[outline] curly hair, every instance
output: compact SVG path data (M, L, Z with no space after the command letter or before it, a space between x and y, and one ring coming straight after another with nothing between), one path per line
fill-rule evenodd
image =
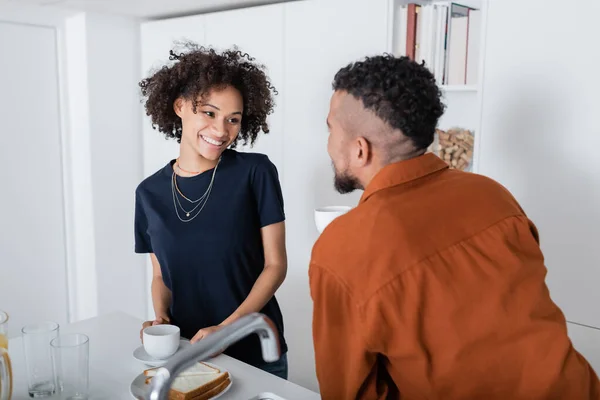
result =
M235 147L240 140L245 144L254 144L261 129L265 134L269 132L267 116L272 113L275 104L273 96L278 94L266 75L264 66L255 62L253 58L235 48L219 52L211 48L205 48L189 41L176 47L183 47L182 51L171 49L169 59L172 63L161 68L139 83L147 116L151 116L152 126L164 134L167 139L174 138L180 143L182 132L182 121L174 112L173 104L179 97L192 101L194 114L200 100L212 90L232 86L241 93L244 104L239 135L230 147Z
M334 78L333 89L345 91L361 101L366 109L373 111L378 117L394 128L400 130L406 137L410 138L417 150L425 149L432 143L439 118L443 115L445 107L441 100L442 93L438 86L432 73L425 67L424 63L419 64L406 57L395 57L388 54L378 56L367 57L362 61L352 63L338 71Z

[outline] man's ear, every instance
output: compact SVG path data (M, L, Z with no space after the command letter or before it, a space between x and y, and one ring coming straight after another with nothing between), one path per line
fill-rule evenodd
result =
M178 117L182 118L183 116L183 109L185 105L185 103L184 99L180 97L181 98L178 98L174 101L173 106L174 111Z
M372 155L372 146L370 142L366 138L362 137L356 137L354 144L354 154L353 161L356 167L363 167L367 165L371 161Z

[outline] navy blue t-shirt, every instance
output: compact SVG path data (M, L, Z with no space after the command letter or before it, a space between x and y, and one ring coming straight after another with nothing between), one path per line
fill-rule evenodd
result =
M213 187L202 211L191 222L182 222L176 214L172 186L174 160L141 183L136 190L135 233L135 253L154 253L160 263L163 280L172 293L172 303L169 311L172 323L180 327L182 336L190 339L202 328L217 325L231 315L247 297L264 267L265 260L260 228L285 220L282 193L276 168L266 155L225 150L214 176ZM264 364L259 340L256 335L250 335L225 351L225 353L242 361L256 366ZM210 183L214 169L192 177L176 177L178 189L189 199L196 200L202 196ZM283 336L283 318L278 304L274 296L261 311L272 319L279 331L282 354L288 349ZM194 206L177 194L184 208L191 210ZM180 217L187 219L184 213L179 209Z

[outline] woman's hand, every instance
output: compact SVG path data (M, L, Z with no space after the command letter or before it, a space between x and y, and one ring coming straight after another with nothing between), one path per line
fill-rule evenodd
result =
M217 331L223 327L221 326L211 326L199 330L190 341L192 344L200 340Z
M148 327L156 325L165 324L169 324L170 322L169 320L163 317L157 317L155 320L151 321L145 321L142 326L142 328L140 331L140 338L143 343L143 330Z

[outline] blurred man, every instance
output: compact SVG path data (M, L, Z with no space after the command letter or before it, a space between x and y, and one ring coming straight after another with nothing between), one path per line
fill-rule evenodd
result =
M324 400L359 399L587 399L600 398L598 378L584 358L572 347L561 310L552 301L545 283L546 271L536 229L507 190L486 177L449 169L446 163L433 154L425 154L444 109L433 75L424 67L404 57L374 56L348 66L336 73L328 118L329 134L328 150L335 168L335 188L342 193L364 190L359 206L333 221L323 232L313 250L310 271L311 294L314 301L313 329L317 372L322 396Z

